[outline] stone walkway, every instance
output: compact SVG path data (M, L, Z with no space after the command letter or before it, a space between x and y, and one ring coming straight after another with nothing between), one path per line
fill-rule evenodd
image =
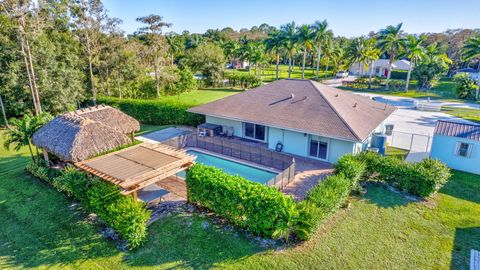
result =
M295 201L299 201L304 200L307 194L308 190L315 186L319 181L323 179L327 176L333 173L333 169L332 165L326 162L318 161L305 158L301 157L295 157L296 165L296 171L295 180L285 187L282 192L288 195L293 195Z

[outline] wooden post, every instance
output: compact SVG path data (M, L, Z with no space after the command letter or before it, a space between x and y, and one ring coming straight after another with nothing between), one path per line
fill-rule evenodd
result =
M138 200L137 191L134 191L132 194L132 196L135 202L139 201Z
M135 140L134 136L134 132L131 132L130 137L133 144Z
M44 160L48 163L47 164L49 163L49 159L48 152L45 148L42 149L43 151Z

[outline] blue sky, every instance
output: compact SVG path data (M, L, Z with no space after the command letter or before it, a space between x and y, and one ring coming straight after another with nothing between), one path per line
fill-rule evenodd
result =
M324 0L262 0L239 0L235 1L205 0L104 0L104 4L109 11L109 15L123 20L122 29L129 33L134 32L139 26L135 18L150 14L157 14L163 16L165 21L174 24L170 30L180 33L184 30L197 33L201 33L210 28L219 29L229 26L237 30L244 28L250 28L254 25L259 25L264 22L277 27L293 20L300 24L326 19L336 35L351 37L366 34L370 31L376 31L390 24L404 23L403 29L408 33L437 32L455 28L480 28L480 0L355 0L328 1Z

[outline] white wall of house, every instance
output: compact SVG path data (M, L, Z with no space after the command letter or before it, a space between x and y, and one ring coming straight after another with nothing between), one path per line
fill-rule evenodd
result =
M480 142L472 140L462 138L446 136L442 135L435 135L433 139L430 156L433 158L438 159L446 164L450 167L457 170L468 172L476 174L480 174ZM469 144L471 148L469 151L468 156L462 156L458 154L459 143L464 143Z
M270 149L275 150L277 143L283 143L283 152L305 157L309 157L310 140L313 139L328 143L327 154L325 161L333 163L344 154L356 153L356 147L358 143L350 141L341 140L332 138L322 137L304 133L272 127L267 127L266 134L266 141ZM209 123L225 126L229 126L234 128L234 136L245 137L243 129L244 125L242 122L238 121L219 118L218 117L206 116L206 122Z

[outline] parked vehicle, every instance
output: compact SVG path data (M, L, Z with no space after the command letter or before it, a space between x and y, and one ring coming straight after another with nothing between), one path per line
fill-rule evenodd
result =
M336 78L344 78L348 77L349 73L348 71L340 71L336 73Z

